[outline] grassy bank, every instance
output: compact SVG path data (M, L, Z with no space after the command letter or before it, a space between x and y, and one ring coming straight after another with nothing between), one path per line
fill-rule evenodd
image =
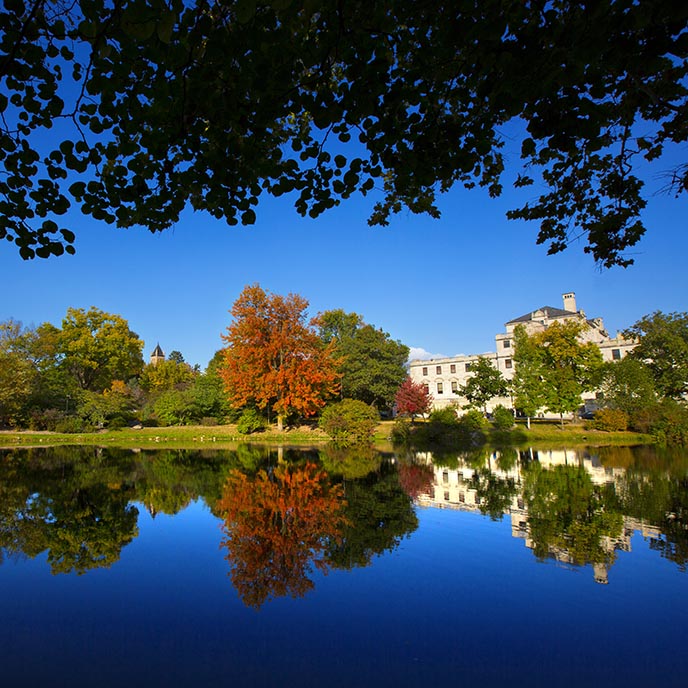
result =
M29 446L48 446L73 444L130 448L153 448L158 446L172 448L231 448L241 442L300 445L307 446L322 444L328 441L327 435L315 427L303 426L279 432L273 427L265 431L247 435L239 434L235 425L213 426L180 426L153 428L110 430L93 433L66 434L46 432L0 432L0 447ZM511 432L492 439L521 446L562 446L591 445L595 446L649 444L653 442L651 436L628 432L604 432L586 429L583 425L565 425L563 430L556 424L538 423L528 429L523 425L519 425ZM383 421L378 425L374 440L376 445L388 449L393 421Z

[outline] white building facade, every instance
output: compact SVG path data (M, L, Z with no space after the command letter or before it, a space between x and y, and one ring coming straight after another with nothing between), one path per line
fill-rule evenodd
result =
M563 308L545 306L509 321L505 325L505 332L495 335L495 352L428 360L412 360L409 365L409 374L414 382L424 384L433 398L433 408L437 409L452 405L460 408L468 402L459 393L460 388L465 385L471 375L471 366L479 357L488 359L501 372L505 379L510 380L514 377L514 330L519 325L523 325L529 335L543 331L556 322L577 321L586 326L581 336L582 342L593 342L599 347L604 361L621 360L636 346L636 342L624 339L618 334L615 338L610 337L601 318L588 319L583 309L578 311L574 292L563 293ZM512 398L494 398L488 405L488 411L500 404L509 408L513 407ZM594 393L588 397L594 399Z

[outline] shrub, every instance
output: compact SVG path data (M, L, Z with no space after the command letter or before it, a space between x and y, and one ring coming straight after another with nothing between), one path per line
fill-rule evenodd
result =
M619 409L604 408L599 410L595 413L592 425L594 429L608 432L619 431L626 431L628 428L629 418L627 413Z
M459 420L454 406L448 406L443 408L433 410L429 415L429 421L432 423L440 423L446 425L454 425L458 424Z
M237 423L237 431L241 434L251 434L263 430L266 426L266 422L263 416L254 408L247 408L242 413Z
M70 417L65 417L55 423L54 430L55 432L68 434L71 433L91 432L94 428L79 417L72 416Z
M394 423L391 433L391 439L394 444L408 444L411 438L411 426L409 421L403 418L397 418Z
M514 426L514 417L512 411L501 405L497 405L493 411L493 425L496 431L501 432L509 431Z
M379 414L377 410L361 401L350 399L344 399L343 401L330 405L323 411L318 425L331 439L340 444L356 444L370 441L379 422Z
M464 414L463 414L459 420L462 430L469 432L479 432L481 433L485 431L489 425L488 422L480 411L474 409L468 411Z

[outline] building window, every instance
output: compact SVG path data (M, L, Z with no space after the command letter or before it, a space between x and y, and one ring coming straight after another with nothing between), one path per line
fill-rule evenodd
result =
M443 394L443 384L442 382L438 382L437 385L437 394Z
M452 393L458 393L458 383L455 381L451 381L451 389Z
M424 383L423 386L424 392L427 394L429 394L430 391L429 386L427 383Z
M621 350L619 349L612 349L612 359L615 360L620 360L621 358Z
M459 492L459 502L464 503L465 503L465 495L462 491L460 494Z
M444 501L449 502L450 500L450 493L447 491L445 491L444 494Z
M449 481L449 476L448 471L444 471L442 475L443 481L444 483L448 483Z
M442 374L442 367L440 366L436 366L436 374L438 375Z
M428 368L423 366L422 371L423 376L427 376L428 374Z
M505 359L505 368L507 369L511 369L512 367L512 360L510 359Z
M465 371L468 372L471 370L471 364L470 362L465 364Z
M455 364L451 364L450 367L450 373L456 373L456 366Z
M504 341L503 339L503 348L510 348L510 341L509 339L505 339Z

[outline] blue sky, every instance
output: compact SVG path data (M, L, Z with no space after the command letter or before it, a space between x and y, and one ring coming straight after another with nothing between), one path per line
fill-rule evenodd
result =
M256 226L231 228L205 214L186 213L175 228L155 236L143 229L119 230L73 212L64 224L77 232L76 255L22 262L13 245L3 242L0 252L0 271L4 288L0 308L0 321L12 317L32 326L47 321L59 326L68 307L95 307L124 316L145 342L146 360L158 341L166 353L179 349L188 361L204 366L222 343L220 336L230 322L229 308L246 284L257 283L273 293L301 293L310 303L309 314L336 308L354 311L408 345L435 354L480 353L494 349L494 336L508 320L544 305L562 307L561 293L574 290L578 304L590 317L603 317L611 334L653 311L687 311L688 203L665 195L652 195L644 217L649 231L633 252L635 266L601 271L578 243L558 256L547 256L545 246L536 246L537 225L506 220L504 211L518 204L506 186L504 197L494 200L481 190L454 189L440 199L441 220L401 213L387 228L369 228L366 222L374 197L352 199L316 220L299 218L287 199L264 199L259 206ZM659 189L662 180L650 178L649 189Z

